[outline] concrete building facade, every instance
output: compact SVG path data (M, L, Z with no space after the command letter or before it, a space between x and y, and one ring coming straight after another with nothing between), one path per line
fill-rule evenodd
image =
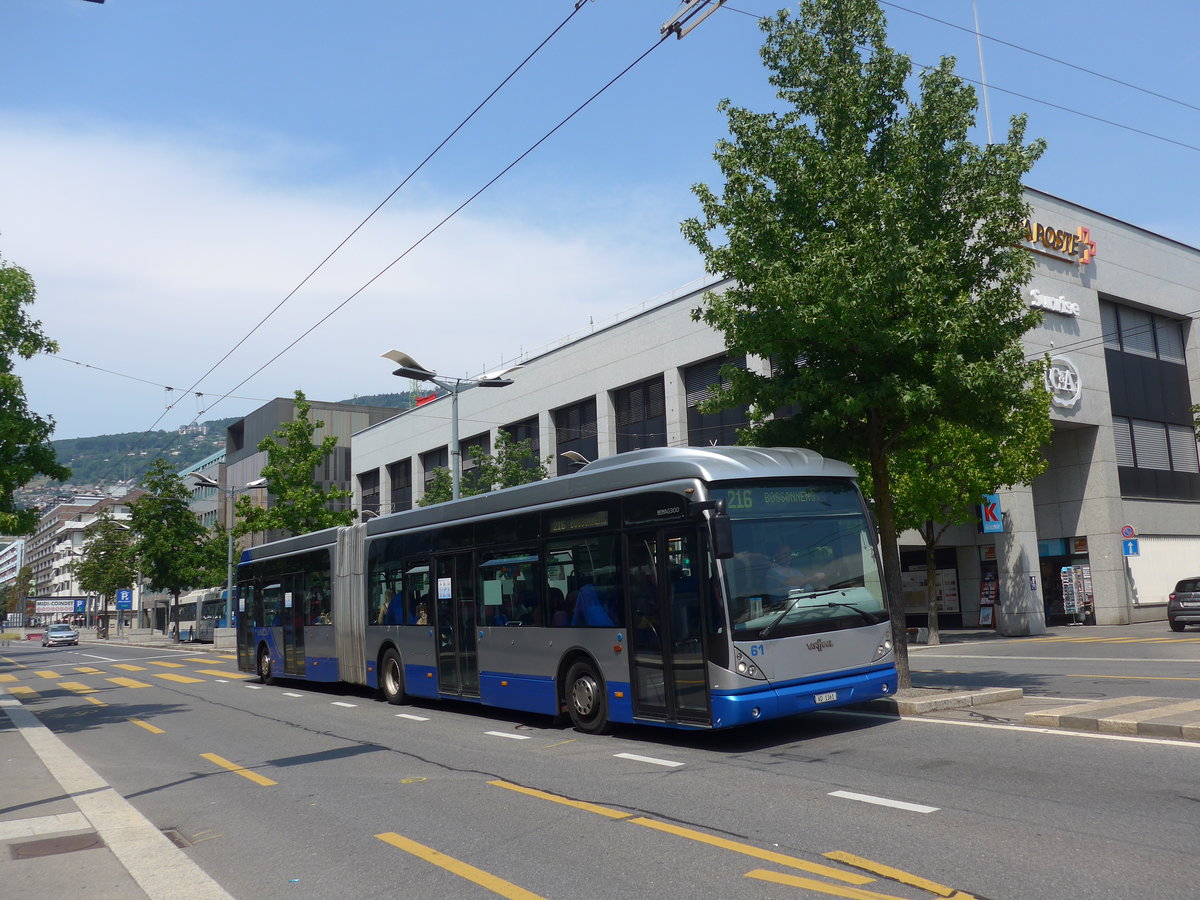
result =
M901 539L906 599L914 616L922 614L925 579L937 579L941 622L950 625L993 625L1008 634L1040 634L1048 616L1112 624L1165 618L1166 598L1176 580L1200 572L1200 462L1191 407L1200 395L1200 342L1191 320L1200 310L1200 250L1031 189L1026 247L1035 257L1035 272L1023 299L1043 312L1042 324L1028 332L1024 342L1030 358L1049 358L1044 387L1052 394L1053 438L1044 451L1050 466L1033 484L1007 490L981 507L979 525L951 529L942 541L935 573L927 573L923 547L914 534ZM553 456L552 476L572 471L562 453L573 449L589 460L645 446L731 444L746 416L743 409L705 415L697 409L725 361L770 374L768 360L728 357L722 336L691 318L706 290L721 291L722 282L696 284L649 302L613 324L529 357L508 388L464 391L460 396L459 421L464 460L473 445L492 451L499 428L532 442L539 457ZM447 396L360 431L353 438L355 507L385 514L412 508L434 471L449 464L451 399Z

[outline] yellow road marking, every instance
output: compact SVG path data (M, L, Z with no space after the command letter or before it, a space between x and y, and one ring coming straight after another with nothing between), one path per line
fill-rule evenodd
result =
M851 873L847 873L821 864L808 861L685 828L649 819L639 817L628 820L633 823L753 857L852 884L858 885L870 883L875 879Z
M633 814L586 802L573 800L567 798L500 780L493 780L489 784L509 790L552 802L590 812L614 819L631 819Z
M102 670L89 666L82 666L80 667L75 667L75 671L84 674L101 674Z
M948 898L957 894L956 889L863 857L841 851L831 851L823 854L826 858L873 873L879 876L924 890L941 897Z
M196 683L202 683L204 680L174 673L152 673L157 677L179 683L187 684Z
M123 677L114 677L106 679L119 686L130 688L144 688L152 686L131 678Z
M115 664L114 667L124 670L131 671L145 671L145 667L138 666L133 664Z
M186 667L181 663L172 662L166 661L150 661L152 665L154 665L171 668L181 668Z
M97 706L105 707L109 705L94 697L88 696L83 699Z
M248 673L227 671L211 669L205 669L203 670L197 670L197 674L206 674L214 677L238 679L246 679L255 677Z
M821 875L854 884L866 884L875 880L853 873L846 873L831 867L733 841L685 828L656 821L595 804L574 800L496 779L488 784L541 799L601 815L613 819L622 820L718 847L762 860Z
M18 695L35 697L40 696L37 691L29 687L20 685L8 688L8 692L12 695Z
M19 668L26 668L26 666L9 657L0 657L0 659L4 662Z
M35 670L34 674L42 678L53 679L62 677L60 674L52 670Z
M786 873L779 873L758 869L747 873L746 877L809 890L854 900L906 900L895 895L879 893L858 888L832 884Z
M166 731L142 720L135 718L130 718L129 721L134 724L137 725L154 734L162 734Z
M63 681L59 681L58 686L80 694L96 693L96 689L92 688L85 684L79 682Z
M187 662L208 663L214 663L219 661L218 659L211 657L195 657L187 658Z
M471 881L501 896L515 900L544 900L540 896L503 879L393 832L387 832L375 835L379 839L387 843L467 880Z
M7 683L17 682L17 676L10 674L0 674L0 682Z
M278 783L249 769L238 765L215 754L205 753L200 756L230 771L240 775L262 786L272 786Z

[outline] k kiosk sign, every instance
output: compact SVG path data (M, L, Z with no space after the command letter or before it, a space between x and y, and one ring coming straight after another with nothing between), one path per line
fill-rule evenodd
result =
M981 521L981 529L983 533L1003 533L1002 513L999 494L984 494L980 505Z

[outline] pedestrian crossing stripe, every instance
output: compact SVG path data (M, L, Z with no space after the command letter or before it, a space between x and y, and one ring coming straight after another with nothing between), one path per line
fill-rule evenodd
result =
M114 677L106 679L110 682L122 687L135 688L145 688L152 685L127 677Z
M117 668L128 671L145 671L145 667L131 664L118 663L113 666Z
M40 677L50 679L56 679L62 677L60 674L53 670L35 670L34 674Z
M102 674L102 670L89 666L83 666L81 667L75 667L75 671L84 674Z
M82 694L97 693L96 689L92 688L87 685L80 682L66 681L59 681L58 686L72 691L76 693Z
M181 668L186 667L181 663L172 662L166 661L152 660L150 664L170 668Z
M174 673L154 673L154 676L160 678L183 684L202 683L204 679L191 678L191 677Z

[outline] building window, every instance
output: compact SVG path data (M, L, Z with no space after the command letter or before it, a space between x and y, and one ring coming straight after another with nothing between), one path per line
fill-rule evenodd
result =
M380 478L378 468L358 475L359 486L361 497L361 512L372 511L379 514L380 508Z
M518 444L527 442L530 452L529 456L522 460L522 464L525 469L532 469L539 465L541 456L540 449L540 428L538 416L526 420L508 425L502 426L501 430L508 434L512 442Z
M388 472L391 485L390 503L389 512L397 512L412 509L412 459L405 459L388 465Z
M689 446L729 446L737 443L738 430L748 425L748 406L742 406L726 409L713 413L701 413L698 406L712 395L714 386L729 387L729 382L721 378L721 366L730 365L740 368L745 368L745 355L733 358L724 355L689 367L683 370L686 394L688 439Z
M667 446L664 378L660 376L613 392L615 415L617 453L652 447Z
M466 439L460 442L461 464L461 471L465 473L477 465L473 458L475 454L489 455L490 451L490 438L488 434L484 433ZM479 449L473 453L473 448Z
M422 453L420 457L424 476L423 480L426 491L434 477L436 470L440 468L449 469L448 447L444 446L433 450Z
M1103 300L1100 309L1121 496L1158 499L1200 500L1200 472L1187 371L1183 354L1184 338L1183 322L1151 312Z
M576 468L569 460L564 459L563 454L568 451L575 451L591 462L598 457L598 445L596 412L597 408L595 396L577 403L554 411L556 439L557 474L561 475L568 474Z

